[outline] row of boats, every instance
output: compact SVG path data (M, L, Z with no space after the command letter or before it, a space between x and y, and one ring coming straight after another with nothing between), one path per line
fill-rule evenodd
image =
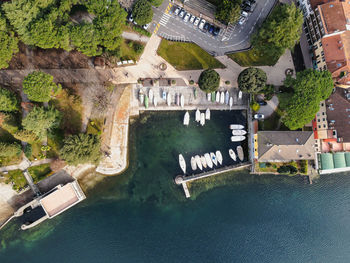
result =
M147 109L152 102L155 108L158 104L158 99L154 94L152 89L150 88L147 95L147 93L145 94L140 88L139 93L139 100L141 104L145 106ZM185 103L184 95L179 93L176 93L174 98L175 98L174 104L178 106L184 107ZM173 101L172 95L164 90L162 92L162 99L166 101L168 106L172 106L171 105Z
M230 106L230 111L233 105L233 98L228 91L224 92L225 91L218 91L216 92L207 93L207 100L210 101L222 104L226 104ZM238 99L242 99L242 95L243 95L241 91L239 91L238 95Z
M206 109L205 113L202 113L197 109L195 113L195 121L200 123L201 126L204 126L206 120L210 120L210 118L211 114L210 109ZM190 116L187 110L184 116L183 124L186 126L190 125L189 124Z
M216 151L215 153L211 152L210 153L206 153L202 156L197 155L193 157L192 155L190 162L191 164L192 171L194 171L198 169L202 170L208 167L212 168L215 166L222 165L223 159L222 155L220 151ZM238 157L242 162L244 158L243 148L239 145L237 148L237 154L231 149L229 149L229 154L231 158L235 161L237 160L237 156L238 154ZM184 173L185 175L186 173L186 162L182 154L179 154L179 163L180 167Z
M229 126L232 131L231 141L234 142L238 142L242 141L246 139L246 136L243 136L247 134L247 132L248 131L244 130L244 126L239 124L232 124Z

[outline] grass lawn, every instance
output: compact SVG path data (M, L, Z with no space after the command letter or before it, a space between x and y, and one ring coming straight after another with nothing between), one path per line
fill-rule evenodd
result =
M250 66L272 66L276 64L279 58L279 57L270 56L266 54L259 53L256 49L252 48L252 49L247 51L230 54L227 56L229 57L241 66L247 67Z
M279 167L288 165L296 167L298 171L297 170L297 174L308 174L308 166L307 161L303 160L302 161L290 162L282 163L284 162L279 162L259 163L255 163L255 171L260 172L266 172L273 173L277 173L277 170ZM289 174L287 175L292 176L297 175L295 174Z
M138 61L143 52L143 49L142 52L136 52L134 48L135 43L136 44L139 44L143 46L144 49L145 44L140 42L123 39L120 48L121 55L120 60L131 60Z
M21 170L12 170L14 171L9 171L8 174L4 174L5 182L7 184L11 182L13 183L12 187L13 189L18 191L19 190L27 185L27 182Z
M90 134L101 135L102 131L103 125L104 120L102 119L91 119L88 124L87 129L87 133Z
M224 65L197 45L192 43L174 42L163 39L158 49L157 53L172 65L178 70L193 70L213 68L224 68Z
M52 174L51 173L50 164L44 164L36 166L35 166L28 168L28 172L29 172L33 179L34 183L36 183L48 176Z

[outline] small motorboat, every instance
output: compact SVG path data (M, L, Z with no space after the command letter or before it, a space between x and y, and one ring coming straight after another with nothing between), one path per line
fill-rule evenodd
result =
M229 126L231 128L229 129L236 130L244 129L244 126L242 125L236 124L232 124Z
M146 109L148 108L149 104L149 99L146 93L144 100L144 104Z
M192 156L191 159L191 167L194 172L197 168L197 166L195 158Z
M205 113L201 113L200 118L200 125L203 126L205 125Z
M247 138L244 136L231 136L231 141L234 142L239 142L244 140Z
M210 109L208 108L205 113L205 118L206 120L210 120Z
M154 93L153 95L153 91L150 87L148 95L150 103L151 102L153 101Z
M212 161L215 166L217 166L218 162L216 156L213 152L210 152L210 156Z
M157 97L154 97L153 99L153 103L155 107L157 107L158 101Z
M190 116L188 112L186 111L185 115L184 116L183 124L186 126L190 125L189 124Z
M230 111L233 105L233 99L234 98L230 97L229 101Z
M207 100L210 101L211 101L211 93L207 93Z
M242 91L239 91L238 95L238 99L242 99L242 94L243 96Z
M163 90L162 95L162 99L166 100L167 99L167 95L165 90Z
M175 103L178 107L180 105L179 98L179 94L176 93L175 96Z
M180 99L180 104L183 109L184 106L184 96L185 95L181 94Z
M206 158L203 156L200 157L200 158L202 166L205 168L207 168Z
M198 98L197 97L197 90L198 89L194 88L194 99Z
M195 159L197 167L201 170L203 169L201 159L198 154L197 156L196 154Z
M237 158L236 159L236 155L235 152L231 149L229 149L229 154L231 158L232 158L235 162Z
M215 94L217 93L213 92L211 94L211 101L214 102L215 102L216 97Z
M237 150L238 158L241 160L239 161L243 161L244 157L244 155L243 148L240 146L238 146L236 150Z
M216 151L216 157L219 164L222 165L222 161L223 161L222 155L220 151Z
M195 120L196 122L200 122L200 117L201 115L199 110L197 109L195 113Z
M171 96L169 92L167 95L167 105L170 106L171 106Z
M204 157L205 157L206 162L210 169L211 168L213 167L213 163L209 154L210 153L205 153Z
M245 135L248 133L244 130L232 130L232 135L236 136Z
M225 96L224 92L221 92L220 95L220 103L223 104L224 104L225 100Z
M227 90L225 93L225 104L227 104L228 106L229 102L229 93Z
M181 168L184 173L185 175L186 173L186 163L184 158L182 154L179 154L179 164Z
M139 100L142 106L144 103L144 94L142 90L140 88L139 93Z
M216 102L219 103L220 101L220 93L218 90L216 93Z

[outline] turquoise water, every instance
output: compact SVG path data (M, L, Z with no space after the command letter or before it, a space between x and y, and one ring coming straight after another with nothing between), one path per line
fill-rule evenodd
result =
M1 245L0 262L172 262L350 262L350 178L346 174L323 176L312 185L308 185L300 178L277 176L254 176L244 172L232 174L227 181L227 185L213 189L200 194L193 189L193 200L185 200L182 189L174 185L172 180L180 171L177 161L178 152L184 153L186 159L194 153L202 153L219 149L224 153L225 149L232 146L226 124L234 121L244 123L244 116L239 112L217 112L212 114L212 120L204 127L195 127L192 122L189 128L182 127L182 113L165 113L154 115L144 115L131 128L130 168L122 175L106 179L88 193L88 199L57 218L48 220L38 227L24 232L18 230L20 223L15 221L0 232ZM224 159L229 163L228 156L224 155Z

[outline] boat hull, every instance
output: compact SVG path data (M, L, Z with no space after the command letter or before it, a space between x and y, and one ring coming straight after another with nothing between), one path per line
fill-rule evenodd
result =
M195 115L195 120L196 122L200 122L200 115L201 115L199 110L197 108Z
M206 120L210 120L210 109L207 109L205 113L205 118Z
M236 124L232 124L229 126L231 128L229 129L238 130L244 129L244 126L242 125Z
M204 126L205 124L205 115L206 114L202 113L201 112L200 121L201 126Z
M231 136L231 141L234 142L240 142L246 139L246 137L244 136Z
M180 98L180 104L183 109L184 106L184 95L181 95Z
M207 153L203 156L205 156L205 159L209 168L212 168L213 167L213 163L209 154L210 153Z
M204 167L202 168L207 168L206 158L203 156L200 157L200 158L202 166Z
M215 166L219 165L218 164L218 162L216 156L212 151L210 154L210 156L212 161Z
M240 146L238 146L237 149L238 159L239 157L240 161L243 161L244 157L244 155L243 148Z
M188 112L186 112L184 116L184 119L183 124L187 126L188 124L189 126L189 120L190 116Z
M216 157L219 164L222 165L222 161L223 161L222 155L220 151L216 151Z
M229 149L229 154L231 158L232 158L235 162L237 158L236 159L236 155L235 152L231 149Z
M201 159L198 154L197 156L196 154L195 159L197 167L201 170L203 169Z
M191 157L191 167L194 172L197 168L197 166L196 161L194 157Z
M186 173L186 163L184 158L182 154L179 154L179 163L180 167L184 173L185 175Z
M242 136L247 134L248 133L244 130L232 130L232 135L235 136Z

